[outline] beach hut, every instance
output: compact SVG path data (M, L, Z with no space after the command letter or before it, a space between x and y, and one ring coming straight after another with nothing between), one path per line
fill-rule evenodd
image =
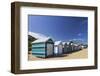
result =
M69 47L66 42L63 42L63 53L67 53L68 51L68 47Z
M81 44L81 49L85 49L89 46L87 44Z
M74 50L77 51L79 50L79 45L78 44L74 44Z
M54 46L54 54L57 55L62 55L63 51L63 45L61 41L55 41Z
M32 51L32 42L38 39L45 38L46 38L48 37L44 35L39 33L32 32L28 32L28 53L31 53Z
M84 44L84 47L85 49L88 48L88 44Z
M68 43L67 41L68 48L68 52L73 52L74 50L74 45L73 41L69 41Z
M37 57L45 58L51 56L55 55L54 54L53 49L54 51L54 43L52 39L48 37L49 38L43 38L36 40L33 42L32 43L32 55L36 56Z
M71 50L72 51L74 51L74 45L73 41L70 42Z
M63 45L63 53L66 54L77 50L78 49L78 45L76 44L72 41L67 41L69 42L64 42Z

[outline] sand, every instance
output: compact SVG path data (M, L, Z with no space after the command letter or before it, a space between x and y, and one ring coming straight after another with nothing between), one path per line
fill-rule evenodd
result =
M88 50L86 49L82 49L82 50L74 52L67 54L63 54L62 56L56 57L43 58L39 58L34 56L30 53L28 55L28 60L32 61L35 60L55 60L53 59L58 60L71 59L79 59L88 58Z

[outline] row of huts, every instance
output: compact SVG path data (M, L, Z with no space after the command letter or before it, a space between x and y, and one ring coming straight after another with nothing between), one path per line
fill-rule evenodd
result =
M42 37L44 38L39 38L35 39L32 43L32 55L36 55L35 56L44 58L52 56L57 56L69 53L70 52L76 51L82 49L83 48L81 44L75 43L72 41L67 42L57 41L54 42L50 37ZM32 36L36 36L32 34L34 33L30 33L29 36L34 37Z

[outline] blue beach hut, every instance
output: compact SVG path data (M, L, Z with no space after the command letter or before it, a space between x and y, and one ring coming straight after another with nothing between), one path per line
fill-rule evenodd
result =
M46 38L42 38L37 40L33 42L32 43L32 55L35 55L33 56L44 58L49 57L54 55L54 43L52 39L48 37Z

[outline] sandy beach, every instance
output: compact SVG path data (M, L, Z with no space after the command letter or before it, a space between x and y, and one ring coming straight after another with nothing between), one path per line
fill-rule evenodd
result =
M83 50L73 52L68 54L62 54L64 55L57 57L59 56L55 57L43 58L39 58L34 56L30 53L29 55L28 53L28 60L32 61L37 60L55 60L53 59L58 60L71 59L81 59L89 57L88 56L88 49L81 49Z

